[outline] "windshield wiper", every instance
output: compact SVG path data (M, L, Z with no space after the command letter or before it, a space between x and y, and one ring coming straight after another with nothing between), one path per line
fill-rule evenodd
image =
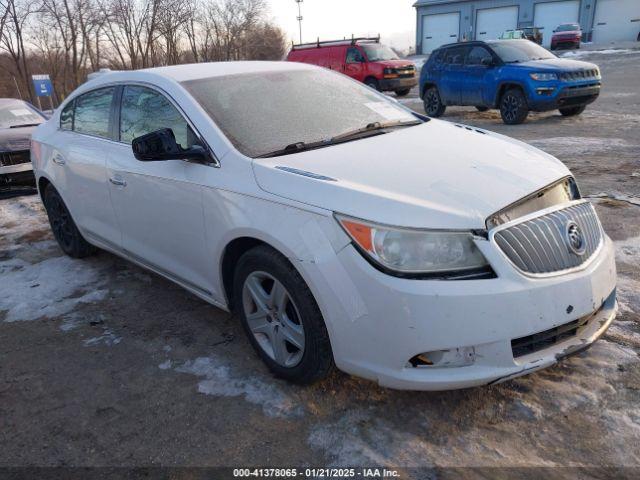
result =
M12 125L8 128L20 128L36 126L40 125L40 123L33 123L29 124L24 124Z
M420 124L424 122L417 120L411 120L413 121L408 121L378 122L371 123L363 127L342 133L331 138L331 141L334 142L350 138L369 132L376 132L390 128L406 126L411 126Z
M330 138L308 143L304 142L298 142L292 143L283 148L257 156L256 158L268 158L288 155L325 147L345 142L352 138L364 135L370 132L376 135L383 134L385 129L397 127L417 125L423 123L420 119L413 121L397 121L384 123L378 122L371 123L363 127L340 134Z

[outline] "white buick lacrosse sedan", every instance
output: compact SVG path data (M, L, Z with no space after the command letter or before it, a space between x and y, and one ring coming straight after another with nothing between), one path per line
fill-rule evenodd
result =
M176 66L129 72L108 72L95 77L75 91L33 136L32 159L40 193L59 246L71 257L84 257L104 248L175 282L217 307L236 311L256 352L276 376L306 384L326 376L333 366L392 388L429 390L452 389L499 382L548 366L591 345L609 326L616 314L614 251L591 204L582 199L569 170L554 157L520 142L484 130L423 117L353 80L325 69L295 63L241 62Z

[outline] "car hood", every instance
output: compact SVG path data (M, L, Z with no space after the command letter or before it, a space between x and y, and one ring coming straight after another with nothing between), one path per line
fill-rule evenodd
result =
M36 127L23 127L21 128L6 128L0 129L0 151L13 151L30 150L30 137Z
M518 67L526 67L538 69L543 68L546 70L563 71L573 71L587 69L592 69L599 68L595 64L588 62L581 61L562 58L552 58L554 59L536 60L514 64Z
M385 67L394 68L398 68L414 66L415 68L415 64L411 61L405 60L385 60L381 61L376 61L375 63L381 65Z
M517 200L570 174L567 168L555 158L526 144L497 134L438 120L432 120L422 125L403 129L386 134L306 152L268 159L256 159L253 163L256 180L262 189L274 195L355 217L389 225L424 228L469 229L484 228L487 217Z

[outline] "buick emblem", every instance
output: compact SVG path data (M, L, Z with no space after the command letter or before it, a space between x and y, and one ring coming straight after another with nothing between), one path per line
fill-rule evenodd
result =
M585 253L586 249L586 242L584 238L583 234L578 224L572 221L567 223L565 232L567 244L571 252L579 256L581 256Z

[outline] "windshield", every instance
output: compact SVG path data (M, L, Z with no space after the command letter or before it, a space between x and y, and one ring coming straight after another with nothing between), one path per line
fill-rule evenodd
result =
M390 48L384 45L378 44L359 44L364 50L366 54L369 61L372 62L390 60L399 60L398 55Z
M221 76L181 82L241 153L255 158L300 142L307 144L328 139L376 123L409 122L418 120L411 113L393 101L346 77L324 69L307 69Z
M575 24L565 24L561 25L556 28L556 32L579 31L580 29L579 25Z
M491 47L503 62L508 63L516 63L525 62L533 60L540 60L556 58L552 53L540 46L528 40L512 40L501 42L488 42Z
M26 103L18 100L17 100L6 103L0 103L0 128L7 128L16 127L24 125L40 124L46 120Z

